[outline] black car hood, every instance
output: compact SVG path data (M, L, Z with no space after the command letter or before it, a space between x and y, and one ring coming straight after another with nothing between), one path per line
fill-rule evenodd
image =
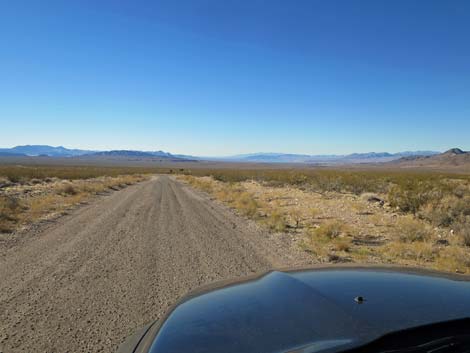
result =
M217 289L190 297L178 305L158 327L155 331L150 349L152 353L199 353L312 352L337 352L370 342L388 333L433 323L466 318L470 318L470 283L466 277L448 276L407 272L385 269L322 269L296 272L272 272L250 281ZM360 301L357 297L363 297L364 301Z

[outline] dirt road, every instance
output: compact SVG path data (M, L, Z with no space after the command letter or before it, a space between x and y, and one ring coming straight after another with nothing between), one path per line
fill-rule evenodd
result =
M272 268L303 264L294 250L281 244L282 240L265 233L251 223L236 216L228 210L167 176L158 176L153 179L101 198L52 223L0 244L0 353L21 352L114 352L121 341L135 329L162 315L166 308L191 289L216 280L239 277Z

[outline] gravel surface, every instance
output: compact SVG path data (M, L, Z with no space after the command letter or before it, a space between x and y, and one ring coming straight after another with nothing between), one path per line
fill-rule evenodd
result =
M19 352L114 352L122 341L136 329L161 316L169 306L190 290L213 281L244 276L274 268L304 265L309 263L308 257L295 249L284 236L266 233L255 224L237 216L228 209L167 176L160 176L103 197L53 222L34 228L26 233L14 235L0 243L0 353Z

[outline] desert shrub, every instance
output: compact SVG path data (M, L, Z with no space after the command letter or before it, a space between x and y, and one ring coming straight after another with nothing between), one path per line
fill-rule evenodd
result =
M453 190L453 195L459 198L462 198L468 195L470 195L470 189L468 183L466 185L461 182L459 182L455 187Z
M388 194L388 199L391 206L399 209L404 212L417 213L421 207L433 199L436 199L442 196L437 193L439 193L430 183L417 180L411 180L401 184L392 186Z
M21 203L19 199L17 197L13 196L0 195L0 211L3 212L10 213L15 212L21 208Z
M10 174L12 175L7 175L8 178L10 182L14 183L18 183L23 180L23 177L19 175L18 175Z
M448 225L461 214L470 214L470 191L465 184L465 180L461 180L456 177L452 178L437 178L429 176L427 179L420 178L408 179L397 183L392 186L388 194L388 199L392 207L396 207L402 211L416 214L422 210L424 217L441 225Z
M313 219L317 219L320 214L321 213L319 209L315 207L311 207L309 210L309 216Z
M470 196L466 195L462 197L458 197L453 195L447 195L440 199L435 199L426 204L419 213L420 216L438 226L450 226L455 223L459 222L466 217L470 216Z
M421 217L438 226L449 226L462 217L470 213L470 198L466 198L462 199L452 195L447 195L441 199L435 200L426 204L419 213Z
M292 221L294 224L295 228L299 228L300 224L302 220L302 214L298 208L293 208L289 213L289 217Z
M87 182L82 184L78 187L79 191L79 192L83 192L89 194L97 194L105 191L108 189L116 189L117 185L119 185L119 181L102 181L100 182Z
M458 234L459 234L462 240L463 245L470 247L470 225L467 225L466 227L460 230Z
M52 211L56 210L58 206L62 204L62 197L54 194L45 195L40 197L32 198L29 202L29 211L27 216L32 220L34 220Z
M354 258L359 261L361 262L365 262L366 261L372 256L376 256L376 251L370 248L366 247L356 247L351 249L350 249L354 254Z
M468 256L468 249L461 247L452 246L448 246L441 250L436 260L436 267L441 270L445 270L453 272L457 271L463 273L470 272L470 256Z
M274 209L268 216L266 220L265 219L266 224L270 230L277 232L283 232L287 229L287 224L283 214L278 210Z
M192 181L191 184L198 189L208 193L211 193L213 190L213 186L211 182L212 181L197 179L196 179Z
M470 178L464 175L446 174L444 175L430 172L394 171L382 171L378 170L362 171L356 171L333 169L298 169L294 170L284 169L199 169L185 170L182 174L197 176L211 176L216 180L226 183L241 182L249 180L253 180L269 186L278 186L291 185L319 192L344 192L358 194L368 192L382 194L387 194L394 185L395 191L408 191L412 194L417 191L421 196L425 192L435 189L448 193L454 190L456 194L468 193L470 188L469 182Z
M342 221L329 221L324 223L317 228L311 228L306 230L304 234L305 236L305 240L303 244L305 250L309 251L316 255L322 261L334 262L343 261L347 259L340 256L335 252L352 252L352 242L351 238L342 236L346 231L347 228ZM349 257L347 261L351 260Z
M124 182L129 184L143 179L143 176L136 174L130 176L112 177L102 177L85 180L79 180L63 183L50 185L49 192L29 193L21 200L15 197L0 194L0 232L8 232L12 231L20 225L34 221L53 212L60 212L75 204L82 202L88 195L105 190L110 186ZM28 183L33 184L47 179L37 179L32 178ZM58 180L54 177L46 177L52 182ZM0 167L0 172L2 171L4 167ZM5 170L10 170L9 167Z
M251 218L256 217L259 205L254 196L242 187L231 183L216 184L213 180L206 180L189 176L184 178L194 187L212 194L219 200L227 203L236 209L241 213Z
M69 183L63 185L57 189L57 193L61 195L76 195L78 192L74 186L74 185L73 185Z
M10 184L10 180L8 178L0 176L0 188L2 185L6 185Z
M370 213L369 210L368 206L366 203L359 201L351 201L350 205L351 209L355 210L355 212L359 215L366 215Z
M393 230L393 233L396 239L400 240L402 242L407 243L420 242L428 240L432 237L432 230L424 223L414 219L410 217L404 217L397 220L396 224Z
M383 215L379 213L377 214L373 214L369 215L369 219L370 223L376 226L383 225L387 225L388 223L389 222L387 218L383 217Z
M1 215L0 217L0 234L3 233L8 233L12 232L14 228L12 224L9 222L1 219Z
M237 195L235 201L234 199L234 204L235 208L245 215L252 218L252 217L256 216L258 208L258 204L254 198L250 193L246 192L242 192Z
M462 244L467 247L470 247L470 219L465 219L467 220L462 220L462 222L456 223L454 226L456 234L458 235L460 239Z
M222 182L232 182L230 183L236 182L240 182L248 180L251 176L238 173L236 173L218 172L215 172L211 173L205 174L210 176L215 180Z
M410 260L415 261L419 263L426 262L433 262L438 255L438 250L433 247L431 243L419 242L413 243L391 242L383 247L381 251L384 258L391 262L403 262L403 260Z
M117 177L123 175L148 174L161 173L168 173L169 169L165 168L135 167L109 167L73 166L4 166L0 166L0 176L5 176L11 181L15 183L25 180L29 180L34 178L42 180L53 180L53 178L73 180L96 178L102 176Z
M343 251L347 252L351 250L351 246L352 242L350 238L336 238L332 243L334 250L339 251Z
M422 206L420 211L419 216L438 226L448 226L452 223L453 219L451 213L452 203L456 197L452 196L448 196L439 201L433 202L429 202L423 206Z
M23 207L21 203L18 198L12 196L8 196L0 195L0 233L9 232L14 229L14 225L18 220L19 215L22 211Z
M345 232L346 228L344 222L343 222L339 220L330 220L323 223L317 228L314 231L314 236L319 237L325 237L330 239L339 237L339 236Z
M233 202L235 198L234 192L229 188L222 188L222 189L215 192L215 195L218 200L229 203Z
M116 178L121 182L129 186L135 184L135 183L143 180L145 178L141 175L138 174L134 175L123 175Z

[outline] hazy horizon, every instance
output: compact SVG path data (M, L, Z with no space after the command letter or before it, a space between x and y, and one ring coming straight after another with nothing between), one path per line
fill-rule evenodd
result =
M454 146L470 151L470 47L467 42L470 35L470 1L391 2L363 1L270 1L148 1L144 0L117 2L109 0L73 2L57 0L35 1L20 0L0 4L0 37L4 49L0 58L0 143L5 147L26 144L43 144L93 150L164 150L172 153L202 156L226 156L264 151L315 155L426 150L444 151Z
M79 148L74 146L43 144L30 144L27 143L13 146L0 146L0 149L11 149L15 147L32 146L47 146L57 148L62 147L71 150L101 151L122 150L148 152L154 152L159 151L179 155L185 155L197 157L203 157L216 158L240 156L246 156L260 154L289 154L298 155L319 156L323 155L328 156L328 155L332 156L336 155L338 156L359 153L357 154L374 153L389 153L391 154L407 152L444 152L452 148L461 148L459 147L450 147L445 150L433 150L427 149L390 151L381 150L359 151L352 151L345 153L324 153L296 152L270 151L254 151L247 153L239 153L223 155L198 155L190 152L178 153L162 148L156 148L143 150L132 148L99 149L97 148Z

